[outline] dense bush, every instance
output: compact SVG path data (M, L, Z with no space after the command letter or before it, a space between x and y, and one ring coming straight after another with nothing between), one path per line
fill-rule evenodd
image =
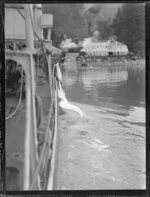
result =
M54 4L48 5L44 4L43 9L45 13L50 13L54 15L54 24L52 34L52 38L54 46L59 46L62 39L63 34L67 34L68 36L73 38L77 37L82 40L85 37L91 36L93 32L90 32L90 29L94 29L91 31L95 31L94 30L95 25L98 31L99 30L100 34L103 39L107 39L109 36L116 35L118 40L128 46L129 50L139 55L143 56L145 52L145 3L125 3L119 8L116 16L111 24L107 23L107 21L103 21L97 17L96 21L93 20L98 13L100 13L100 7L96 6L88 11L85 15L82 14L83 8L83 4ZM110 6L109 10L112 7Z
M145 51L145 5L143 4L137 4L135 3L131 4L127 3L129 4L124 4L124 5L120 10L119 8L118 13L115 19L113 24L114 30L114 34L117 36L118 40L126 44L127 44L128 47L130 51L143 55Z

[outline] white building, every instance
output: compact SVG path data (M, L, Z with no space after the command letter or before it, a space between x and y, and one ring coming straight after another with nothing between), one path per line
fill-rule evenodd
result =
M90 56L96 56L94 57L103 56L123 56L128 54L128 49L126 45L116 41L107 40L109 41L103 42L91 43L82 49L82 51L84 51Z

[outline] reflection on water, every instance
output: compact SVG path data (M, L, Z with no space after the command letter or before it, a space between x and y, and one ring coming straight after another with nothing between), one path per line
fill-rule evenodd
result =
M144 65L132 65L132 62L127 65L122 64L109 66L94 65L95 63L90 67L86 68L80 68L75 66L75 63L70 61L67 66L63 70L63 84L68 100L74 102L86 104L87 108L92 105L98 107L94 109L100 109L101 113L94 116L95 111L90 111L92 117L95 121L92 127L91 132L93 136L92 141L84 140L84 143L95 151L91 155L91 161L99 166L102 162L108 171L109 172L103 174L103 179L101 173L97 179L97 184L101 185L101 189L105 189L108 185L112 188L124 188L141 189L145 188L145 114L145 70ZM108 148L112 154L108 155L107 153L95 156L96 154L96 150L107 151ZM113 180L110 184L104 181L110 179L112 176ZM96 176L93 170L91 175ZM95 139L95 135L100 136ZM102 125L98 126L100 122ZM107 155L107 158L103 157Z
M101 107L107 107L113 109L121 110L124 109L127 113L131 110L132 113L134 105L134 111L138 111L138 107L145 107L145 71L144 66L140 67L133 67L125 66L119 65L121 66L107 67L103 67L83 68L79 68L71 70L63 69L63 85L68 99L74 102L76 102L88 104Z

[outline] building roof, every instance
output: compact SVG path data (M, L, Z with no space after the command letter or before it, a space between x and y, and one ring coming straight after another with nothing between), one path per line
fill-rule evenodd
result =
M121 43L117 41L112 41L114 42L107 40L109 41L102 42L92 43L83 49L85 51L96 51L94 50L99 51L126 51L127 53L128 49L126 45Z

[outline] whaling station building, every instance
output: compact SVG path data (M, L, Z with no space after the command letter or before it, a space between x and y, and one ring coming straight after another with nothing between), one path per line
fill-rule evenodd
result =
M127 47L126 45L119 42L115 40L110 40L103 42L99 42L90 44L90 46L87 46L82 49L82 51L84 51L90 56L100 57L101 56L126 56L128 53L129 52Z

